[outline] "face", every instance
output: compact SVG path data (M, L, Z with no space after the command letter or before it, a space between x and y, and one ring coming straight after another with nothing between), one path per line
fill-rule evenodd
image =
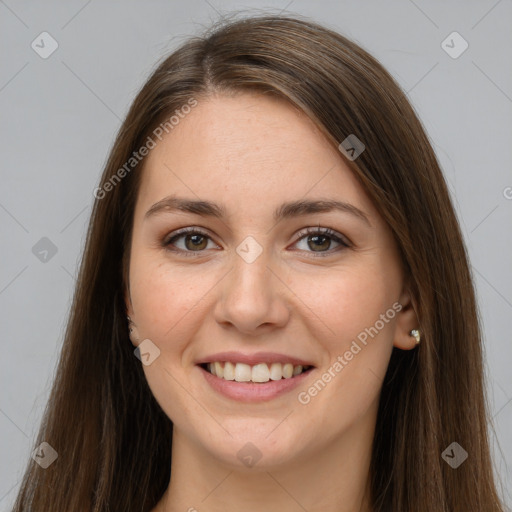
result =
M335 442L348 440L357 427L373 429L381 386L393 347L412 348L407 331L415 327L396 245L387 226L336 148L330 145L309 119L282 101L245 92L235 97L217 96L202 100L147 156L135 210L129 274L129 291L126 295L127 310L138 329L149 364L142 366L153 394L178 432L207 457L242 468L245 454L261 456L260 467L291 463L325 450Z

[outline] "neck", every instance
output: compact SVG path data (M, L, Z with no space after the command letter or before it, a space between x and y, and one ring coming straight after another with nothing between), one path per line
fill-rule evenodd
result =
M170 484L154 512L199 512L203 510L210 512L223 512L233 510L279 512L283 510L317 512L371 512L369 496L369 472L375 423L374 414L371 420L367 417L355 424L339 438L326 443L321 451L313 454L302 452L288 462L279 465L265 466L262 459L251 468L240 468L227 465L217 459L175 427L173 431L173 447Z

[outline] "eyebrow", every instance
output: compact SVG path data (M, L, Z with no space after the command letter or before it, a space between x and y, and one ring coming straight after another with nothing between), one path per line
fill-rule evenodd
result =
M300 200L284 203L275 210L273 216L274 221L277 222L286 219L318 213L324 213L334 211L339 211L350 214L363 221L371 227L371 224L367 216L363 211L351 204L342 201L334 200ZM222 206L212 202L203 200L195 200L171 196L167 196L151 206L145 215L145 219L152 217L160 213L178 211L195 214L202 216L223 219L227 217L227 212Z

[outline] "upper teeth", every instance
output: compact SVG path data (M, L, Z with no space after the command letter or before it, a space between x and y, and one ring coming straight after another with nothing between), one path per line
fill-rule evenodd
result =
M279 380L283 378L290 378L303 372L310 367L299 365L294 365L290 363L283 364L279 363L272 363L270 366L265 363L260 363L253 366L242 363L235 363L227 362L223 363L219 362L207 363L207 368L210 373L226 380L234 380L238 382L267 382L270 380Z

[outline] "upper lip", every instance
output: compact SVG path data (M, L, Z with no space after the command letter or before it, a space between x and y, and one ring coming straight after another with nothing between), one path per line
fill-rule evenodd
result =
M221 362L244 363L252 366L261 363L283 363L281 364L292 363L293 365L314 366L311 362L293 356L272 352L258 352L251 354L246 354L241 352L231 351L226 351L205 356L196 361L197 365L214 362Z

